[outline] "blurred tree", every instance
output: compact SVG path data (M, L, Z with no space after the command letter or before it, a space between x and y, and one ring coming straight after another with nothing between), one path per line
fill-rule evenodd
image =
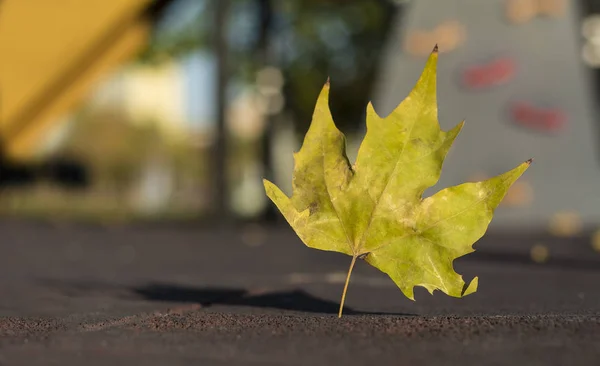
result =
M233 77L238 80L254 83L257 71L269 64L281 69L285 80L285 111L292 112L299 133L303 134L308 127L316 98L324 82L331 76L332 94L331 108L337 123L347 132L353 132L358 128L371 92L374 75L388 33L398 6L392 1L382 0L294 0L276 1L254 0L232 0L230 15L228 43ZM153 63L179 57L211 45L211 21L213 1L179 0L173 4L172 14L166 12L164 17L175 17L174 13L179 13L179 20L164 27L159 20L152 41L140 58L140 62Z
M278 69L284 80L282 95L284 102L279 114L292 116L299 140L309 127L316 97L329 76L332 82L331 110L338 126L348 133L361 131L365 108L370 96L376 70L387 35L398 7L392 0L287 0L283 1L265 0L228 0L227 45L227 63L219 65L218 100L225 99L225 75L231 75L230 81L240 82L254 86L259 72L269 66ZM215 20L221 24L222 2L202 0L176 0L157 22L152 40L140 59L141 63L156 63L173 58L178 58L203 48L213 47L220 61L224 59L221 42L215 42L218 34ZM215 167L214 194L217 198L216 214L224 219L227 215L223 204L228 201L225 186L224 155L227 150L224 133L219 133L214 153L220 163ZM262 160L263 176L273 178L273 163L270 149L275 115L268 115L258 154ZM224 123L223 105L218 104L217 127L222 130ZM270 204L261 217L268 220L278 217Z
M315 1L282 1L281 20L285 25L282 30L277 30L278 36L274 41L278 51L278 57L286 79L286 97L287 107L297 116L299 132L304 133L308 126L316 98L326 78L330 76L332 84L331 110L338 126L348 132L354 132L360 126L366 105L370 97L374 79L374 75L391 22L394 7L383 1Z

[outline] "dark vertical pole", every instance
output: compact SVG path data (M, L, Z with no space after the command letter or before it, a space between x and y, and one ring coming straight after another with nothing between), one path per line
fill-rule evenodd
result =
M273 20L273 7L272 0L257 0L258 4L259 19L258 56L259 60L258 64L263 67L268 66L272 62L272 58L270 46L270 39ZM261 140L261 156L265 179L273 180L273 163L272 158L271 143L273 136L273 118L267 114L264 133ZM276 212L273 205L269 201L263 213L262 218L264 221L271 222L275 221L277 217Z
M580 19L578 19L579 23L583 22L586 17L591 15L600 12L600 0L586 0L581 2L581 6L579 15ZM591 68L590 71L591 86L593 90L593 97L591 98L595 105L594 104L595 109L599 103L600 97L600 70L596 68ZM597 139L600 139L600 119L596 117L596 127ZM584 38L577 38L578 42L578 45L580 49L584 46L585 42ZM600 158L600 149L596 149L598 158ZM588 67L586 64L586 68Z
M221 222L229 221L231 219L229 209L227 174L227 155L225 119L226 101L226 90L228 78L228 64L226 35L227 27L227 22L230 0L215 0L213 2L215 13L214 22L214 47L217 64L216 103L216 136L211 157L213 160L213 170L214 174L213 187L214 196L212 198L214 205L214 210L215 218Z

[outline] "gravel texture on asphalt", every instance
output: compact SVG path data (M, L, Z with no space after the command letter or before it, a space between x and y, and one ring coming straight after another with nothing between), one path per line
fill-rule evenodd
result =
M358 263L351 281L343 318L337 319L337 309L349 258L342 255L311 250L303 246L287 226L268 228L251 225L232 229L171 227L54 225L2 221L0 248L0 365L215 365L438 365L600 365L600 254L593 250L587 233L568 239L533 233L490 233L476 245L477 252L455 261L455 268L468 279L476 275L480 278L479 292L459 300L437 292L432 296L422 289L416 289L416 302L406 299L385 275L363 263ZM550 255L544 263L535 263L529 255L532 245L544 245Z

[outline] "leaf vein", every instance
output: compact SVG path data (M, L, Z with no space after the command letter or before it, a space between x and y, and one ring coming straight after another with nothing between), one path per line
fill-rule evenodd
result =
M327 183L326 178L324 178L325 188L326 191L333 210L344 232L348 245L351 249L352 253L356 255L356 252L351 242L344 224L340 217L340 216L333 202L331 194L329 190L329 187ZM320 139L321 145L321 153L322 161L323 177L326 177L325 162L325 150L324 143L323 139Z
M379 195L372 210L366 227L361 239L357 252L360 252L365 243L365 239L370 229L370 227L373 221L374 215L381 201L381 197L383 196L387 189L392 178L395 174L401 158L409 142L416 123L414 120L408 133L404 144L397 158L396 162L392 171L383 189Z
M409 233L396 239L395 241L399 240L420 234L424 233L435 227L440 223L447 220L451 219L463 213L482 202L488 198L494 193L495 193L499 185L496 185L489 193L489 194L458 212L448 217L439 220L432 224L428 227L422 230L415 232ZM393 243L394 242L390 241L372 250L372 252L379 250ZM501 181L504 183L509 179L507 177Z

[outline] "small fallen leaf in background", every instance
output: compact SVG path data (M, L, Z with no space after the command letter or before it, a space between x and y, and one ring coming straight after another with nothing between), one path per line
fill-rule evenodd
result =
M592 236L592 248L597 251L600 252L600 229L596 231L595 231L593 235Z
M541 244L538 243L533 246L530 251L530 255L533 261L537 263L542 263L546 262L549 258L549 254L550 254L548 249L545 245Z
M583 225L579 214L575 212L570 211L566 212L561 212L554 214L550 221L549 226L549 231L552 235L560 237L571 237L576 235L581 232Z
M299 152L294 154L293 195L288 198L276 185L264 179L266 192L301 239L308 247L347 254L352 257L341 299L339 316L341 316L351 273L357 259L362 259L388 275L408 298L414 300L413 287L423 286L431 293L437 289L453 297L466 296L476 291L478 282L477 276L467 285L461 276L453 270L453 260L474 251L472 245L483 236L497 207L511 185L530 167L531 159L505 173L480 182L466 183L444 189L429 197L422 198L423 191L437 183L446 154L462 128L463 122L447 132L441 130L437 118L436 75L438 54L437 46L430 55L422 75L408 97L387 117L378 116L370 102L367 108L367 133L360 147L355 164L351 166L345 151L346 145L345 136L336 128L329 107L329 82L325 85L317 101L312 122Z

